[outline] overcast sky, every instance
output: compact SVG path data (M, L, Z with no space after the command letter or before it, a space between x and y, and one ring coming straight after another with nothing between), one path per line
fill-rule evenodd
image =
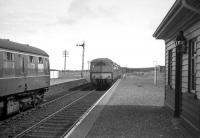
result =
M64 59L62 52L65 50L69 51L69 56L67 59L67 69L81 69L82 47L76 47L76 44L81 44L85 39L85 69L87 69L87 63L93 59L105 57L111 59L120 65L134 68L139 67L152 67L155 60L159 65L164 65L165 52L164 41L160 40L155 40L152 35L175 1L176 0L0 0L0 38L9 39L16 42L28 44L44 50L50 55L50 65L52 69L64 69Z

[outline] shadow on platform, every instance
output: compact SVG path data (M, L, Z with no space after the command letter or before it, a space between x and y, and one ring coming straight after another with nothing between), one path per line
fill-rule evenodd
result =
M103 110L102 110L100 115L94 123L91 129L88 133L86 137L89 138L94 138L98 137L105 138L118 138L116 137L125 138L156 138L160 137L169 138L187 138L191 137L189 133L177 123L173 123L173 117L172 115L166 107L162 106L143 106L123 105L104 105ZM95 108L102 108L100 105Z

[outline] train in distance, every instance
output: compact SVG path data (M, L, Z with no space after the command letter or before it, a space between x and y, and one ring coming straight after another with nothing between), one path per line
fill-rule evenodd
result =
M50 84L50 78L49 59L49 55L44 51L35 47L10 41L11 40L5 39L0 39L0 119L5 117L24 110L28 108L33 107L38 104L43 100L44 94L48 89Z
M122 68L117 64L111 60L107 58L99 58L92 60L90 66L90 78L91 82L97 90L99 90L107 88L111 86L117 79L121 78L122 74Z

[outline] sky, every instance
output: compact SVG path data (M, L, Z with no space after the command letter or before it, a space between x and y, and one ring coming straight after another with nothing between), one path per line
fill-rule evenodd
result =
M157 40L152 36L156 29L163 19L175 1L176 0L0 0L0 38L5 39L9 39L12 41L30 45L41 49L47 52L50 57L50 68L60 70L64 69L64 60L63 51L66 50L70 53L66 59L66 69L73 70L77 70L81 69L82 61L82 47L77 47L76 44L82 44L85 40L85 64L84 69L88 69L88 62L96 58L109 58L121 66L133 68L148 67L152 67L156 63L159 65L165 65L165 45L163 40Z

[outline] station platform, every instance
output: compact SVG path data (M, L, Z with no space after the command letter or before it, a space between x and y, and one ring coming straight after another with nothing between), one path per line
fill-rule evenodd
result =
M156 138L160 137L167 138L187 138L192 137L187 130L183 128L177 120L173 118L173 115L169 112L168 108L164 106L164 87L155 87L155 86L151 77L130 76L117 81L99 100L80 120L71 130L64 138L126 138Z

